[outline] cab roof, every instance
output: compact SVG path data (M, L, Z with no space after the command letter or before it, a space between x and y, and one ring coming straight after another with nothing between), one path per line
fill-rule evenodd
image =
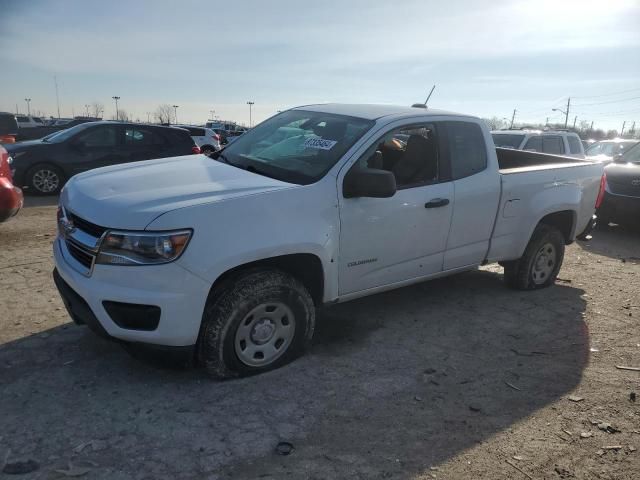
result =
M326 104L315 104L296 107L292 110L302 110L343 115L360 118L368 120L376 120L383 117L392 116L397 118L410 117L414 117L417 115L438 115L457 116L469 118L473 116L428 108L421 108L405 106L401 106L377 104L346 104L328 103Z

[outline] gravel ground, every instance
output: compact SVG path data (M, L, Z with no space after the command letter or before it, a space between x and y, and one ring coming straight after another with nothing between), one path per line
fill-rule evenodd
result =
M35 460L39 468L18 478L175 479L377 479L496 479L559 478L638 479L640 468L640 400L632 401L632 392L640 393L640 371L618 370L615 365L640 367L640 234L616 228L597 233L592 241L569 246L557 286L538 292L512 292L502 285L502 269L495 266L355 301L320 312L316 339L309 355L280 370L252 378L222 382L211 381L201 370L168 368L157 359L133 360L117 345L98 339L85 328L71 324L51 280L51 245L55 232L55 201L28 199L29 205L14 220L0 226L0 470L18 469L18 461ZM294 451L285 457L274 452L280 441L293 443Z

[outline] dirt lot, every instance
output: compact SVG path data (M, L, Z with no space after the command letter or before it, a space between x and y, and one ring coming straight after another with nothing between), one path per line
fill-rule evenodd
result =
M51 245L55 231L55 206L31 206L0 228L0 469L16 468L15 461L32 459L40 465L36 471L18 478L66 478L71 474L100 479L326 479L349 478L447 479L640 478L640 402L629 399L632 392L640 393L640 372L615 369L617 365L640 367L640 235L617 228L598 233L591 242L570 246L556 287L526 294L504 288L500 267L494 267L391 292L321 311L316 340L310 354L286 368L258 377L225 382L210 381L201 370L164 369L157 362L133 360L118 346L99 339L84 328L71 324L51 280ZM290 441L296 449L286 457L274 453L278 441Z

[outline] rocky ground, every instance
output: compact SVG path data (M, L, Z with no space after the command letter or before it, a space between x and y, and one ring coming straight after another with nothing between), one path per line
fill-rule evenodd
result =
M71 324L51 280L51 246L55 233L55 201L27 199L30 205L11 221L0 226L0 472L0 478L13 478L11 472L32 471L18 478L175 479L386 479L557 479L638 479L640 473L640 371L616 369L616 365L640 368L640 234L614 227L596 233L594 240L569 246L557 286L541 292L515 292L503 287L501 268L496 266L359 300L321 311L315 342L310 354L288 366L263 376L224 382L211 381L201 370L169 368L157 359L133 360L117 345L98 339L85 328ZM278 442L289 442L293 448L289 455L277 454Z

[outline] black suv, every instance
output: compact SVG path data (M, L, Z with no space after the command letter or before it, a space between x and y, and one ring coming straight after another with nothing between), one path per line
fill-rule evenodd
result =
M16 118L14 114L5 112L0 112L0 143L14 143L18 134L18 126Z
M57 194L68 179L75 174L96 168L129 162L199 153L199 149L190 136L188 131L182 129L149 125L104 121L86 123L64 130L39 140L27 141L5 146L13 158L14 182L17 186L26 187L28 192L38 194Z

